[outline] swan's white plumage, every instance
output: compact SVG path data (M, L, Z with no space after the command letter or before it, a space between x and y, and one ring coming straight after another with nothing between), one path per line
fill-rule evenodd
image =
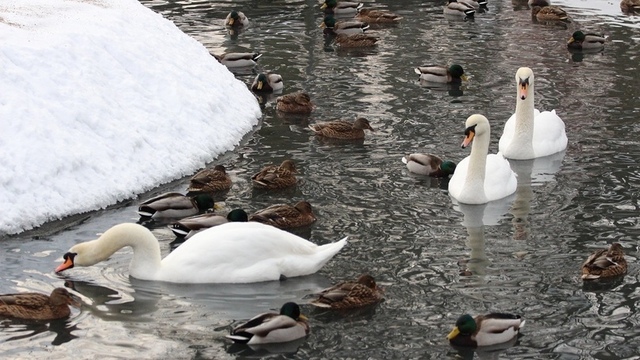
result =
M551 155L566 149L568 141L565 130L565 125L561 118L556 114L555 110L541 112L534 108L534 76L531 68L520 68L516 74L517 95L516 106L516 111L505 124L504 130L499 142L499 151L507 158L521 160L531 159ZM525 80L527 83L526 90L522 89L522 84Z
M512 170L508 161L500 153L488 155L488 150L490 138L490 126L486 117L477 114L469 117L466 122L467 130L475 125L471 154L460 162L449 182L448 189L450 195L460 203L469 204L482 204L503 198L512 194L516 191L517 185L516 175Z
M271 226L253 222L233 222L214 227L198 233L161 260L158 242L154 235L145 227L131 223L119 224L106 231L99 239L76 245L68 251L75 254L74 266L89 266L106 259L117 250L126 246L132 246L134 254L130 266L130 274L133 278L178 283L245 283L278 280L282 275L289 277L308 275L316 272L330 260L347 242L347 237L337 242L320 246L290 233Z

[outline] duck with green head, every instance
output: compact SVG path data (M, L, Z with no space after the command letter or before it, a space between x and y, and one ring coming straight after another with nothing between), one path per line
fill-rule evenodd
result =
M139 205L138 212L142 219L179 218L193 215L205 211L214 207L214 200L210 194L200 194L193 196L187 196L180 193L173 192L169 192L149 199L143 202Z
M256 93L270 93L282 91L284 86L282 76L278 74L272 73L261 73L256 76L251 86L251 90Z
M349 35L362 34L370 27L367 23L360 21L355 20L345 21L337 21L333 15L327 14L320 25L323 29L324 34L332 35L343 34Z
M230 334L225 337L237 343L252 345L257 344L282 343L291 341L302 338L309 334L310 328L307 317L301 314L299 305L293 302L287 302L281 308L279 313L263 313L256 316L244 323L232 329Z
M420 80L429 82L446 83L457 83L468 80L461 65L455 64L448 67L433 65L422 66L414 68L414 72L419 75Z
M575 31L572 35L568 42L567 47L571 50L603 50L606 38L601 35L590 33L585 33L581 31Z
M234 10L232 10L227 16L225 20L225 24L227 27L231 27L236 28L246 27L250 24L248 19L243 12Z
M452 345L471 347L489 346L508 342L518 335L519 331L524 327L525 321L518 315L503 313L491 313L486 315L478 315L475 318L468 314L460 316L456 322L454 329L448 334L447 338Z
M332 14L336 16L343 17L352 17L356 15L358 11L363 7L363 4L358 2L342 1L338 2L337 0L325 0L321 7L322 10L327 14Z
M444 161L439 157L431 154L416 153L403 156L402 161L406 166L409 171L417 174L430 176L431 177L446 177L454 173L456 166L454 162L448 160Z
M450 16L460 17L465 20L469 19L473 19L476 11L473 6L462 2L458 2L457 0L448 0L448 4L444 6L443 12L445 15Z
M226 217L212 213L207 213L193 216L182 219L168 226L171 231L179 238L184 238L185 241L200 231L229 222L248 222L248 214L242 209L234 209L228 213Z

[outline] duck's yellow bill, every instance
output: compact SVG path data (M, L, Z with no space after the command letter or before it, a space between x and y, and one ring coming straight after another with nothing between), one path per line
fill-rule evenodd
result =
M568 44L570 44L574 42L576 40L572 37L571 37L568 42Z
M263 86L263 82L261 81L260 80L257 84L256 88L259 90L262 90Z
M328 7L327 6L326 2L321 5L321 9L323 10Z
M450 340L456 337L460 332L461 331L457 328L459 327L454 327L454 329L447 335L447 339Z
M460 80L467 81L468 79L468 77L467 76L463 74L460 78L462 79Z
M232 18L230 18L228 24L228 25L232 26L234 23L234 19Z

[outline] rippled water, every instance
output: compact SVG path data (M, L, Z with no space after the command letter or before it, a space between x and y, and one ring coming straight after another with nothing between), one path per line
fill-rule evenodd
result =
M306 90L318 106L311 116L283 116L275 112L273 98L266 99L261 127L236 150L217 160L231 170L235 183L225 203L228 208L243 207L251 212L274 203L306 199L314 205L319 221L301 234L323 244L350 235L350 245L316 275L280 282L240 285L176 285L139 281L128 278L129 251L122 251L100 265L69 271L62 278L52 273L63 253L75 243L87 240L118 222L135 221L136 200L45 227L41 231L2 240L0 289L2 293L22 291L48 291L55 286L67 286L83 299L83 307L66 320L43 325L3 321L0 330L0 352L10 357L87 358L96 356L130 358L232 358L287 353L296 358L473 358L473 353L452 349L444 338L459 314L498 311L521 313L528 321L523 335L514 346L497 353L477 352L479 358L562 359L637 359L640 345L637 283L638 196L640 152L636 134L640 109L637 85L639 42L637 17L622 16L616 2L586 1L562 3L575 21L566 28L533 23L523 2L490 2L490 11L469 22L445 20L440 3L409 0L365 3L369 6L385 7L405 16L400 25L372 29L381 39L375 50L342 51L325 44L319 26L322 16L315 1L236 1L232 2L142 1L218 54L227 51L263 51L259 68L237 76L248 85L259 69L280 73L285 80L285 91ZM475 112L486 114L493 126L491 151L495 152L503 123L514 112L514 74L519 66L530 66L536 73L536 107L556 110L565 121L570 144L566 152L552 158L513 164L520 177L516 195L487 206L455 206L445 191L446 183L409 174L399 160L404 153L428 150L459 162L469 151L460 148L466 118ZM305 295L346 277L354 277L367 270L386 287L387 300L374 310L344 316L303 309L311 314L312 336L291 346L260 349L231 347L223 338L232 323L291 300L302 301ZM630 265L629 273L618 281L584 287L578 276L581 263L592 250L616 240L624 245ZM296 160L303 181L294 191L271 194L253 192L247 178L267 162L279 162L286 157ZM321 142L304 129L310 122L366 116L376 131L363 142L340 144ZM461 63L471 79L460 88L421 85L411 68L430 63ZM569 54L564 46L577 27L606 33L611 38L602 54ZM242 9L253 22L249 29L231 37L221 24L231 8ZM154 229L165 255L173 238L167 228ZM188 178L162 186L143 198L168 190L184 191Z

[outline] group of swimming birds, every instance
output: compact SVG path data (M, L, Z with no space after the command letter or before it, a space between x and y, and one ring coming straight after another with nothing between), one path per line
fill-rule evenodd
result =
M278 204L249 215L243 209L233 209L226 217L202 212L214 207L213 194L229 190L232 184L224 166L218 165L211 169L205 169L192 176L187 194L166 193L141 203L138 212L142 219L178 218L193 215L168 225L177 237L187 239L162 260L158 240L147 227L131 223L116 224L94 240L74 245L63 257L64 262L55 269L57 273L76 267L90 266L107 259L119 249L129 246L134 249L129 269L130 275L136 279L182 283L245 283L278 280L315 273L346 245L347 238L323 245L318 245L284 230L313 223L316 219L308 202L302 201L294 205ZM517 92L515 113L505 123L497 154L489 154L490 124L485 116L475 113L466 120L462 148L471 147L471 154L456 165L431 154L409 153L402 160L410 172L437 177L451 176L448 187L449 194L460 203L482 204L509 196L516 191L517 179L508 160L527 160L548 156L565 150L568 142L564 123L554 110L541 112L534 108L534 74L530 68L522 67L515 74ZM263 313L233 328L227 337L236 342L255 344L293 341L310 333L309 321L295 302L286 302L278 313ZM486 346L508 342L518 335L525 322L520 315L498 313L474 316L466 314L460 317L447 337L452 344L463 346ZM30 293L0 295L0 316L34 320L49 320L70 316L69 305L81 305L65 288L57 288L49 295ZM385 10L362 9L362 4L326 0L323 6L327 14L323 23L329 35L360 38L366 28L360 21L394 23L402 18ZM354 281L344 281L319 292L310 304L320 307L341 310L374 305L384 300L384 292L370 275L364 274ZM596 251L582 264L582 279L589 280L624 275L628 269L622 246L615 242L609 248ZM255 188L273 190L297 185L295 164L289 159L278 165L269 165L251 177ZM365 129L373 130L366 118L358 118L352 123L341 121L313 125L312 129L317 135L342 139L362 139ZM449 82L464 78L464 72L458 64L448 68L421 67L416 69L425 81ZM449 0L444 13L469 17L487 4L468 0ZM287 111L297 107L310 112L313 107L307 94L296 93L277 110ZM256 54L227 54L216 58L222 63L248 66L255 65ZM253 83L258 91L267 88L276 89L282 78L273 74L260 74ZM232 11L225 21L228 26L248 26L248 20L241 12ZM359 19L340 26L332 15L346 15ZM574 35L574 42L589 43L592 38ZM549 12L536 9L538 17ZM625 5L639 0L622 0ZM639 3L629 8L640 8Z

